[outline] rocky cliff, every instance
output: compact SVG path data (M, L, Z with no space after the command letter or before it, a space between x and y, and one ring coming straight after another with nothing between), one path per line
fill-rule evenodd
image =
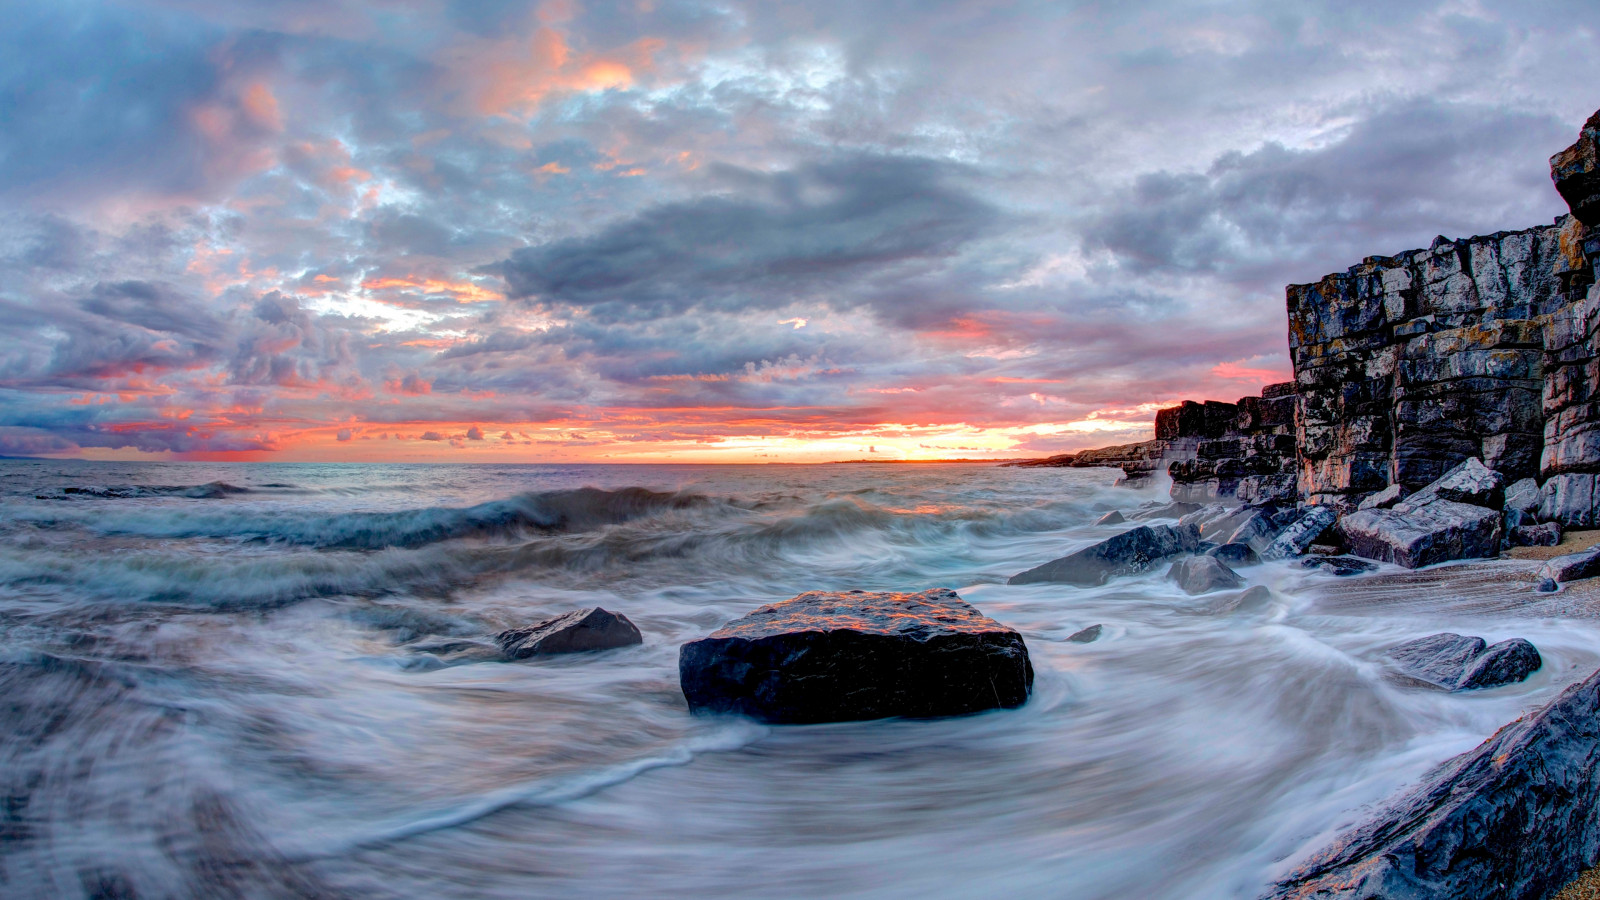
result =
M1544 479L1549 515L1570 526L1594 523L1594 476L1600 469L1600 397L1597 393L1595 263L1600 254L1595 233L1575 214L1546 226L1456 240L1438 237L1428 249L1368 259L1346 271L1287 289L1290 349L1300 400L1298 428L1299 490L1304 501L1346 507L1393 483L1414 491L1468 458L1476 457L1511 482L1528 476ZM1594 180L1598 113L1585 127L1578 143L1551 160L1557 191L1592 218L1600 214Z
M1477 458L1510 483L1532 476L1542 483L1541 517L1572 528L1600 525L1600 357L1596 349L1600 310L1595 266L1600 262L1600 118L1600 111L1584 125L1577 142L1551 159L1553 185L1573 211L1548 225L1462 239L1436 238L1429 248L1369 258L1346 271L1287 289L1289 347L1296 380L1235 404L1188 402L1157 414L1156 440L1033 462L1045 465L1118 465L1133 478L1169 468L1175 499L1196 501L1231 497L1247 502L1293 499L1349 511L1365 498L1394 484L1413 492L1470 458Z

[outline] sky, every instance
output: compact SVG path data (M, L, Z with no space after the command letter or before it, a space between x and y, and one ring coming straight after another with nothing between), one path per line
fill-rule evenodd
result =
M1600 104L1600 23L1589 0L1565 2L952 2L597 0L0 0L0 454L101 458L318 461L736 462L1029 457L1150 438L1154 410L1187 399L1234 400L1289 377L1283 286L1450 237L1543 225L1564 212L1546 165Z

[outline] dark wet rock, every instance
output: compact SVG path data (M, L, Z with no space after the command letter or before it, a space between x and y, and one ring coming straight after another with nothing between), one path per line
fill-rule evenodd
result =
M1514 638L1491 645L1474 659L1456 685L1455 690L1483 689L1522 681L1542 666L1542 659L1532 643L1522 638Z
M1131 518L1139 521L1166 518L1179 518L1199 511L1202 507L1197 503L1174 501L1137 512Z
M1539 579L1535 585L1534 590L1541 593L1553 593L1559 590L1559 584L1552 578L1548 577L1544 577Z
M1210 504L1179 518L1178 524L1182 526L1193 525L1201 528L1203 532L1207 524L1223 519L1233 512L1237 507L1227 506L1220 504Z
M1402 672L1411 677L1452 691L1473 660L1486 649L1486 643L1482 638L1448 633L1440 633L1400 644L1389 651L1388 655Z
M1324 506L1308 506L1301 511L1272 541L1261 553L1262 557L1269 560L1282 559L1300 554L1334 524L1339 516L1332 508Z
M1231 533L1217 538L1222 543L1243 543L1260 553L1265 551L1283 530L1275 521L1275 517L1271 510L1253 509L1241 519Z
M1439 499L1483 507L1502 509L1504 501L1504 481L1501 475L1488 469L1476 458L1469 458L1449 470L1446 474L1394 506L1395 511L1406 513Z
M1056 582L1087 586L1100 585L1113 576L1144 572L1159 562L1181 553L1193 553L1199 542L1199 530L1193 526L1181 527L1158 525L1138 527L1076 552L1013 576L1009 579L1008 584Z
M1582 552L1555 557L1545 562L1540 568L1536 577L1551 579L1559 583L1566 583L1600 575L1600 545Z
M1543 498L1538 482L1531 477L1522 479L1506 487L1503 508L1507 511L1516 511L1530 518L1536 517Z
M1373 562L1348 555L1337 555L1333 556L1317 556L1302 558L1301 563L1303 568L1320 570L1341 577L1346 577L1375 571L1378 567Z
M1519 547L1552 546L1560 545L1562 538L1562 530L1558 521L1535 525L1521 525L1508 530L1510 546Z
M1207 522L1201 526L1201 533L1202 539L1226 544L1231 537L1245 521L1259 515L1259 510L1251 507L1242 507L1233 510L1223 516Z
M1410 511L1372 509L1351 513L1338 522L1338 532L1354 555L1413 568L1453 560L1498 556L1501 533L1501 513L1497 510L1439 499Z
M537 655L559 654L609 649L643 643L640 631L626 616L595 607L573 611L528 627L503 631L495 639L508 658L522 659Z
M1087 627L1069 636L1066 641L1076 643L1091 643L1098 639L1102 634L1103 630L1103 626L1099 624L1095 624Z
M1127 521L1126 517L1118 510L1112 510L1097 520L1096 525L1113 525L1122 524Z
M1229 543L1222 544L1206 552L1231 567L1246 567L1260 564L1261 560L1255 550L1245 543Z
M901 716L918 718L957 715L1024 705L1031 691L1033 672L1025 644L1017 632L988 618L946 588L915 593L808 592L782 602L761 607L679 650L680 683L692 712L738 713L771 723L815 723Z
M1255 585L1242 592L1238 597L1234 605L1235 611L1248 612L1259 611L1267 606L1272 600L1274 595L1269 588L1263 585Z
M1546 480L1541 490L1542 498L1538 516L1541 520L1558 521L1567 528L1580 529L1594 527L1597 521L1596 510L1600 503L1596 498L1595 475L1590 473L1560 473Z
M1600 856L1600 673L1594 674L1540 710L1507 725L1486 742L1429 772L1418 786L1403 793L1374 818L1339 837L1272 890L1265 900L1377 900L1381 898L1439 898L1443 900L1543 900L1554 895Z
M1514 638L1489 646L1480 637L1441 633L1405 643L1391 649L1388 655L1402 672L1408 676L1450 691L1481 689L1522 681L1543 664L1535 647L1524 639Z
M1358 504L1358 510L1377 509L1386 509L1391 508L1405 498L1404 487L1398 484L1392 484L1387 487L1368 496Z
M1173 581L1188 594L1195 595L1221 590L1238 588L1244 585L1243 579L1216 558L1208 556L1191 556L1179 560L1172 565L1167 574L1168 579Z

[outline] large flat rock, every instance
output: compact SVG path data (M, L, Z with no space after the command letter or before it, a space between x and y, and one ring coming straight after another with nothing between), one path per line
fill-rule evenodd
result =
M1600 672L1568 689L1551 704L1506 726L1482 745L1443 764L1372 820L1342 836L1268 893L1270 899L1309 898L1320 900L1484 900L1541 900L1554 894L1600 855Z
M1175 527L1163 525L1139 527L1013 576L1008 581L1009 585L1050 582L1089 586L1101 585L1113 576L1143 572L1161 561L1182 553L1194 553L1200 544L1200 529L1192 525Z
M1019 633L987 617L948 589L935 589L919 593L807 592L784 602L763 606L680 649L680 682L692 712L740 713L769 723L811 723L892 717L939 717L1022 706L1031 692L1033 672L1026 647Z
M1348 514L1335 526L1355 555L1412 568L1453 560L1497 557L1500 548L1501 514L1498 510L1439 499L1404 512L1397 509L1367 509Z

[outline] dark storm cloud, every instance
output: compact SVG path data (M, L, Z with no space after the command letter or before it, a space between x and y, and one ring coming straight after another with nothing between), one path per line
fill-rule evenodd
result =
M913 274L959 253L966 245L994 231L1003 219L993 207L951 184L951 167L931 160L861 156L773 174L731 169L720 173L730 192L655 206L589 235L516 251L501 267L511 296L586 307L610 317L681 312L696 306L770 308L845 287L848 280L886 272ZM829 301L844 307L860 301L847 290Z

